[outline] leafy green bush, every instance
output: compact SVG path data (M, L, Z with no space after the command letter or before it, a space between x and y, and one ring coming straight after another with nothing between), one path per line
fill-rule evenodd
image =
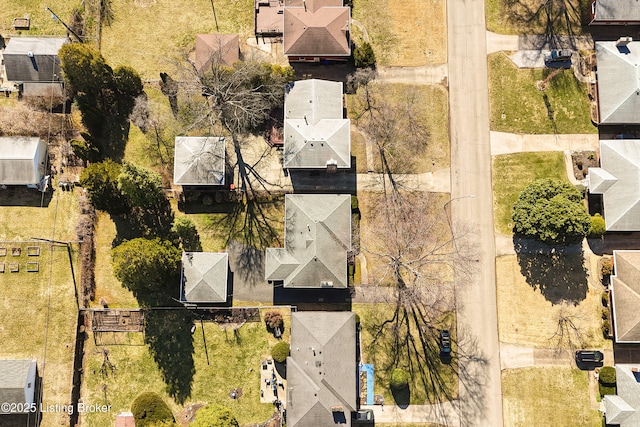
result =
M605 386L615 386L616 382L616 371L614 367L610 366L605 366L600 369L598 381Z
M176 422L170 408L158 394L151 392L146 392L139 395L134 401L131 408L135 421L136 427L150 427L157 423L161 423L166 422L171 423Z
M582 194L574 187L564 181L549 179L541 179L534 182L524 189L515 204L512 217L514 224L514 232L522 237L533 238L548 244L568 244L580 242L587 235L591 223L591 219L584 205Z
M606 231L606 226L604 218L598 213L597 213L591 217L591 222L589 232L589 237L599 237L604 235Z
M215 404L210 404L198 410L194 421L190 425L190 427L238 427L239 425L237 420L232 412L228 408Z
M616 394L616 372L614 367L606 366L602 368L601 367L598 380L599 384L599 391L601 396L607 395Z
M609 300L609 296L608 291L604 291L602 294L601 298L602 304L604 307L608 307Z
M408 387L409 380L409 376L407 372L399 368L394 368L391 374L390 381L390 387L393 389L403 389Z
M606 338L609 338L610 333L611 329L610 322L607 318L607 320L603 320L602 327L603 336Z
M376 61L375 54L370 44L366 42L359 45L353 50L353 54L354 62L356 67L370 67L375 65Z
M290 351L290 345L286 342L282 341L272 347L271 351L271 355L274 361L280 363L284 363Z
M602 257L601 266L601 274L604 276L608 276L612 274L613 272L613 263L611 259L612 258L607 257L603 258Z

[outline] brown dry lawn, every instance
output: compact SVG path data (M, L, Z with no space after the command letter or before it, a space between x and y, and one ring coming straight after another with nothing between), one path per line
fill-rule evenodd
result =
M353 13L353 18L363 23L367 31L379 65L388 66L417 66L446 63L447 57L446 16L446 0L354 0ZM357 41L360 31L354 27L354 37Z
M528 284L521 272L516 255L499 257L496 261L497 294L500 341L510 343L538 348L568 348L567 341L559 343L558 338L552 338L557 329L560 310L567 316L572 316L571 319L580 331L587 347L599 348L609 346L611 342L604 340L600 327L601 323L601 292L589 287L586 298L577 305L565 304L553 304L545 299L541 292Z
M540 367L534 368L509 369L502 372L503 412L505 427L527 427L531 426L596 427L603 425L601 416L598 411L591 408L589 397L589 386L586 372L566 367Z
M412 169L402 172L419 173L429 172L450 166L449 126L448 113L448 91L441 86L412 85L397 83L392 84L375 82L370 84L371 92L375 103L385 103L394 108L406 108L408 104L413 111L417 120L426 128L429 138L423 152L409 152L403 151L404 146L400 145L389 152L393 156L410 156L408 163L403 167ZM348 95L348 116L354 125L366 127L367 114L362 117L359 122L355 119L360 116L365 104L363 90L359 89L358 93L354 95ZM381 172L380 156L374 151L374 163L373 167L376 172ZM362 162L358 159L358 167L362 164L366 169L366 154ZM353 148L360 149L360 141L357 137Z

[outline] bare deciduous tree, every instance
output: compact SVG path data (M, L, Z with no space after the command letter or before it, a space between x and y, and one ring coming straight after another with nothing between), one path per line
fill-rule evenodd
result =
M376 230L362 235L362 247L368 258L373 284L380 288L379 295L387 295L385 300L395 308L392 316L371 326L372 346L383 345L388 356L386 370L402 363L412 376L422 382L425 389L433 392L432 398L450 397L452 391L442 375L439 363L438 329L447 315L455 309L455 286L464 285L464 280L473 270L476 256L464 238L465 230L452 230L444 208L445 198L433 193L409 193L392 191L388 194L382 194L373 202L377 208L364 221L369 221L368 230Z
M412 173L415 169L417 158L416 154L424 151L429 141L430 135L426 124L421 116L424 106L420 105L418 97L413 91L407 91L398 96L399 102L393 102L379 84L372 82L365 83L369 76L361 76L361 83L351 107L355 123L374 144L379 157L382 171L389 179L394 190L398 190L399 186L394 174L401 173Z

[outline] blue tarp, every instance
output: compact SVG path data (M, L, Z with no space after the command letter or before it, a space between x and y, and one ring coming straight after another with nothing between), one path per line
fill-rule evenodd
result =
M374 364L361 364L361 371L366 373L366 405L374 405Z

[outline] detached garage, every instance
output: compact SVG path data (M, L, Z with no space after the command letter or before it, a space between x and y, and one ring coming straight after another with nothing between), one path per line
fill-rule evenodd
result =
M39 138L35 137L0 137L0 185L25 185L31 188L36 188L40 189L44 180L46 168L47 150L47 144Z

